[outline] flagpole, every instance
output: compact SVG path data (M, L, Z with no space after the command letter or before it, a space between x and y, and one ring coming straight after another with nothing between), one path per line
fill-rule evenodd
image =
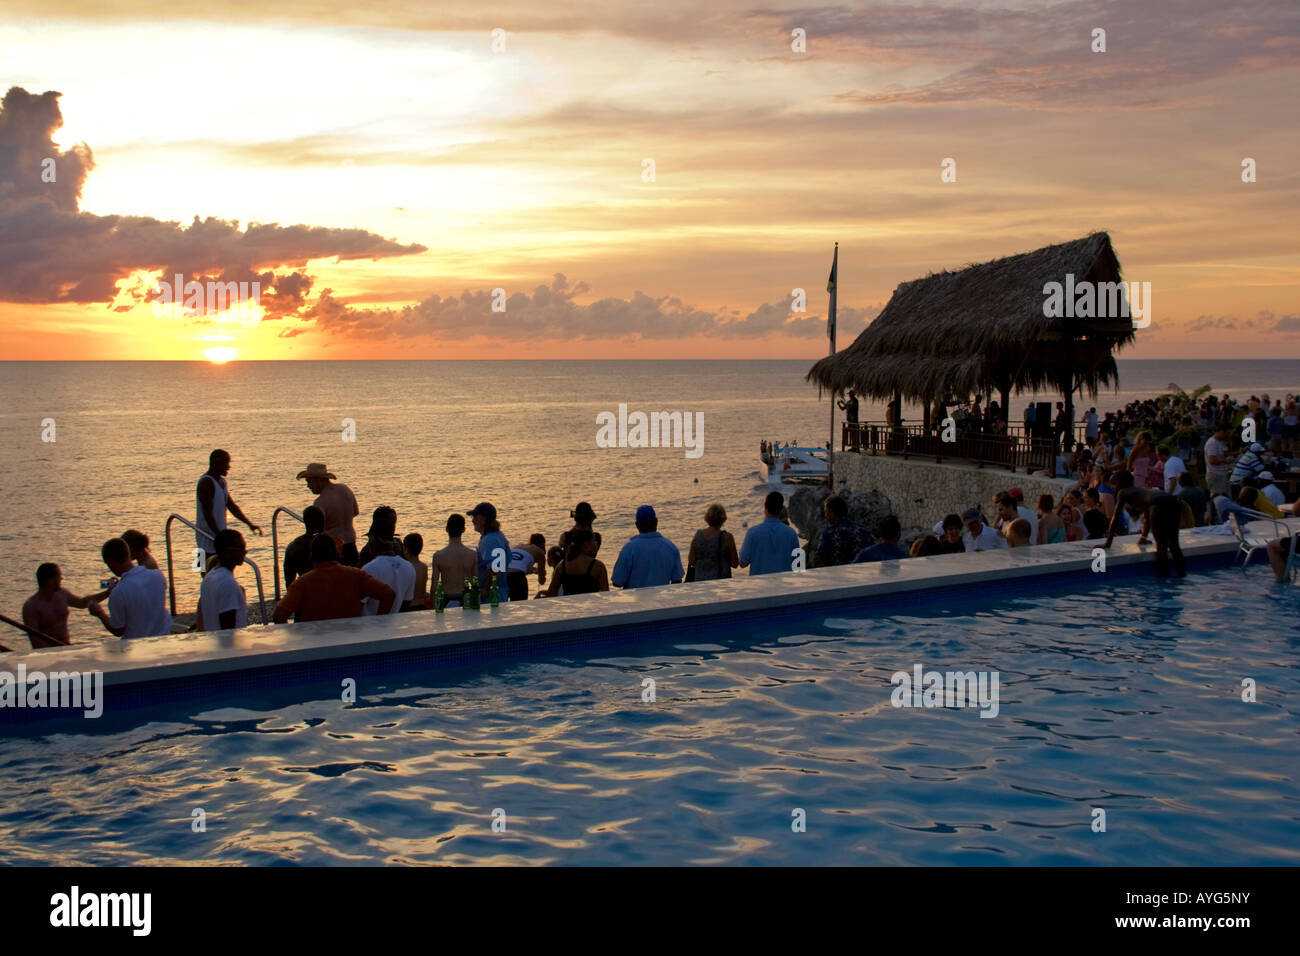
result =
M828 316L829 356L833 358L835 354L837 287L838 241L836 242L831 273L827 288L830 294ZM835 393L832 392L830 404L830 430L828 448L828 486L834 494L833 473L835 450L835 418L836 402Z

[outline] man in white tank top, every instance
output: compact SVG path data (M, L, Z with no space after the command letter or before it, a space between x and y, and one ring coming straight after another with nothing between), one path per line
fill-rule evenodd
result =
M216 534L227 527L226 516L227 510L246 524L254 534L262 535L262 529L250 521L230 496L225 478L230 469L231 458L228 452L218 449L210 452L209 469L199 478L196 489L196 524L200 530L196 534L196 547L205 552L204 571L208 562L216 553L214 542Z

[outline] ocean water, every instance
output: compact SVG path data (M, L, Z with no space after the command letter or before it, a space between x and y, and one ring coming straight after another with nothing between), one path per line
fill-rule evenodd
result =
M889 604L846 602L784 614L691 621L595 647L521 649L471 666L394 667L389 675L358 676L356 704L341 704L337 680L178 699L143 712L112 712L51 731L0 737L0 864L360 864L1123 865L1300 865L1296 750L1300 590L1269 585L1267 569L1201 571L1184 580L1121 573L1036 582L1032 594L1008 588L896 597ZM998 672L998 712L891 707L892 673L923 669ZM1246 676L1259 684L1255 703L1240 699ZM655 703L641 700L646 677L656 681ZM191 828L196 808L207 815L204 833ZM1094 832L1095 810L1105 810L1105 832ZM803 811L806 832L794 832L795 811Z
M761 517L764 493L757 457L760 439L825 443L830 406L804 378L811 362L787 361L434 362L0 363L0 536L6 559L0 577L0 609L13 618L35 588L34 569L43 561L58 562L71 591L88 594L108 573L97 556L103 540L133 526L150 535L161 564L164 520L171 512L194 518L194 487L212 448L223 447L234 456L229 482L233 497L266 532L264 540L246 535L272 595L269 517L277 504L301 511L313 498L296 475L310 461L323 461L356 493L362 512L355 525L364 534L371 510L383 503L398 510L400 533L421 532L428 552L443 545L446 516L492 500L510 540L541 532L554 542L577 500L590 500L599 516L597 527L615 549L634 532L632 513L643 502L658 508L662 530L685 551L706 507L716 500L727 508L733 534ZM1122 390L1098 398L1101 411L1162 391L1173 380L1190 389L1209 381L1219 393L1300 391L1300 364L1283 361L1120 361ZM600 448L596 442L598 413L617 411L621 402L630 410L704 413L703 454L691 459L683 448ZM186 570L194 535L176 524L178 611L191 611L197 596L198 575ZM71 627L76 640L103 635L97 621L74 609ZM343 419L355 421L355 442L343 441ZM862 418L883 418L883 406L862 406ZM44 420L53 418L55 442L42 441ZM282 540L298 533L287 520ZM253 598L252 573L241 573Z

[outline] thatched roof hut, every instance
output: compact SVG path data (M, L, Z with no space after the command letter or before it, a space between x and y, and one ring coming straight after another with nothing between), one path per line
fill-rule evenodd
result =
M1101 231L1081 239L900 284L884 310L849 347L817 362L806 377L834 394L851 388L866 396L885 398L898 395L927 406L942 397L1055 388L1068 398L1080 386L1094 396L1101 386L1118 381L1113 351L1133 341L1134 332L1130 318L1045 317L1045 284L1065 281L1071 273L1075 284L1121 282L1120 267L1107 234Z

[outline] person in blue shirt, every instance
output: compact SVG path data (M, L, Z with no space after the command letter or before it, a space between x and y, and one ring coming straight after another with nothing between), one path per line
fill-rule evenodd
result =
M652 506L642 505L636 510L635 523L639 533L624 545L616 561L611 582L612 586L628 589L680 583L685 576L678 548L657 531L657 517Z
M882 540L878 543L863 549L856 555L852 563L867 563L906 558L911 555L899 545L902 530L900 520L892 514L881 519L878 525L878 531Z
M490 600L490 595L494 556L499 558L499 570L495 572L498 580L498 600L503 603L509 600L508 569L511 547L500 528L495 507L490 502L482 502L466 514L472 518L474 530L480 534L477 550L478 579L482 600Z
M793 552L800 547L797 535L791 527L780 519L785 503L783 493L773 490L765 499L765 519L747 531L739 556L741 567L749 566L750 575L756 575L791 571L794 558Z

